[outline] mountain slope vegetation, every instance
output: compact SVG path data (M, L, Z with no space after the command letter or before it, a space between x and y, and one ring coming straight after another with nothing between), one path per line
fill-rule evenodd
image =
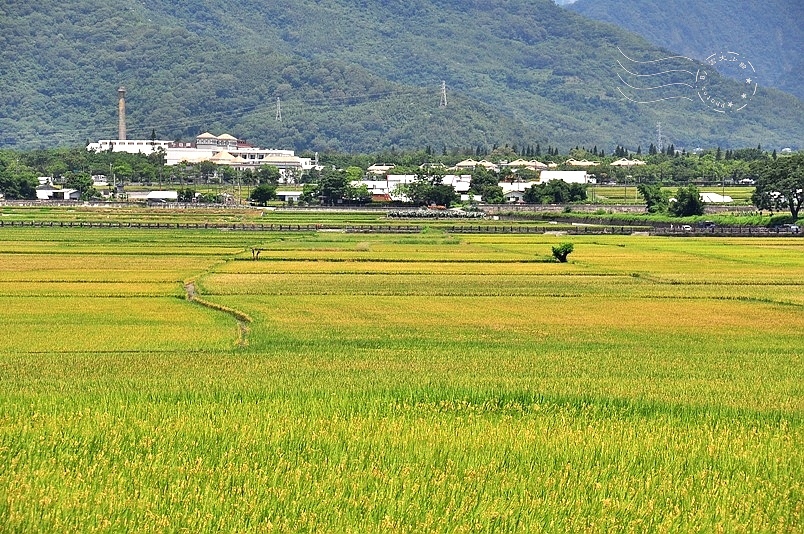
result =
M675 146L790 146L804 138L802 102L780 92L766 91L744 113L722 116L693 101L679 100L646 106L623 99L615 72L620 47L636 57L653 57L662 52L639 37L606 24L591 22L546 0L468 1L395 0L391 1L303 0L266 3L254 0L231 3L147 0L122 6L78 0L44 0L34 6L16 3L0 7L0 45L15 52L0 58L0 147L74 146L93 139L116 137L116 91L119 84L127 87L128 137L188 138L204 131L228 132L263 146L358 152L431 146L434 150L507 144L578 145L644 147L655 140L655 125L658 121ZM447 107L439 106L442 79L447 85ZM283 120L276 120L277 103Z
M804 4L799 0L767 0L760 2L717 0L702 2L695 0L644 0L639 2L638 10L630 0L579 0L566 7L591 18L615 24L641 35L653 43L667 49L702 60L711 54L723 51L736 51L751 59L759 71L763 84L786 91L804 101L804 30L801 25L804 18Z

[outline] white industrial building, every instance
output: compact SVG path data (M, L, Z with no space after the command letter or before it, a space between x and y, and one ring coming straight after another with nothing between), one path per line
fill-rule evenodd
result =
M178 142L162 140L131 140L127 139L113 140L102 140L87 145L87 150L98 152L107 151L149 155L158 150L164 151L166 165L175 165L185 162L193 164L208 161L221 165L227 165L241 170L258 168L263 165L277 166L282 171L304 171L315 167L311 159L297 157L293 150L267 149L255 147L228 134L217 136L206 132L196 137L195 142Z
M578 183L583 184L594 183L594 179L585 171L566 171L540 170L539 181L515 182L498 182L507 201L512 202L521 201L526 190L534 185L545 183L552 180L562 180L568 183ZM400 175L388 174L385 179L370 179L351 182L353 186L365 185L374 198L383 197L387 200L408 200L405 196L399 193L399 186L415 183L417 175ZM442 177L442 185L451 185L463 200L469 199L468 195L471 183L471 174L451 174Z
M626 158L621 158L611 163L610 162L610 166L616 166L627 167L645 165L646 162L639 160L630 160Z
M79 190L67 188L57 188L51 184L47 183L36 187L36 194L37 200L79 200L81 195Z
M703 192L698 194L702 202L709 203L729 203L733 202L733 198L731 196L718 194L713 192Z
M400 191L400 186L411 184L416 181L416 175L398 175L388 174L385 179L372 179L356 181L351 182L353 186L358 186L365 185L374 199L381 200L406 201L409 199ZM470 187L471 175L446 175L442 177L442 184L452 186L459 195L464 195L468 193Z
M535 185L545 183L551 180L562 180L568 183L578 183L583 184L594 183L594 179L589 176L585 171L553 171L541 170L539 181L503 182L498 183L507 202L521 202L527 189ZM407 197L400 192L399 186L415 183L417 175L396 175L390 174L384 179L371 179L351 182L353 186L365 185L373 198L379 200L408 201ZM442 184L452 186L460 196L462 201L472 200L479 201L479 195L469 195L472 175L466 174L443 175Z
M587 184L597 182L585 171L568 171L544 170L540 172L539 183L545 183L552 180L561 180L567 183Z

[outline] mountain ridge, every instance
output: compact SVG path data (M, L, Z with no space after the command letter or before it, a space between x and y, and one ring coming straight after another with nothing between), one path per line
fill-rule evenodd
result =
M766 0L762 2L715 0L700 2L693 0L642 0L638 9L633 9L633 3L625 0L579 0L564 7L592 19L607 22L641 35L656 45L702 61L711 54L734 51L750 59L759 71L766 86L778 88L804 100L804 30L800 25L804 17L804 4L796 0Z
M655 140L654 125L660 121L676 146L786 146L803 138L801 103L784 94L769 91L751 105L750 113L720 118L695 101L669 105L639 105L622 99L615 72L619 46L640 59L666 52L629 33L567 11L547 0L469 1L358 2L303 0L265 5L255 0L244 0L225 8L218 4L150 0L121 7L78 1L43 0L36 10L27 5L0 6L0 39L7 50L15 46L18 56L1 58L0 81L8 90L0 98L0 146L47 146L71 144L116 136L116 88L122 84L128 88L127 105L131 136L191 137L205 130L231 133L262 145L315 150L369 151L393 148L445 148L514 143L643 147ZM441 80L448 85L448 106L439 107ZM274 120L277 98L281 105L282 121ZM789 106L789 116L774 113L779 106Z

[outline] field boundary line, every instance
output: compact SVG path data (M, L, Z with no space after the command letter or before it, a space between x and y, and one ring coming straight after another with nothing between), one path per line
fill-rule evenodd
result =
M184 282L184 288L187 300L209 309L225 313L235 318L237 322L238 330L238 338L235 345L243 347L248 344L247 336L249 329L248 325L252 323L253 319L246 313L236 309L220 304L215 303L204 299L199 296L195 286L195 280L189 280Z

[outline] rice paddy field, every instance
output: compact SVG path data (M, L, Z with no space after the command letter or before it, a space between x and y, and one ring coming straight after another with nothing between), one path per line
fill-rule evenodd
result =
M601 185L591 186L588 192L589 197L594 200L602 203L643 204L644 201L635 185L627 185L607 186ZM718 185L699 186L700 193L709 192L730 196L733 199L734 205L751 205L751 197L754 191L754 187L750 186L732 186L722 187ZM662 189L672 196L676 194L678 187L667 186Z
M450 235L436 231L406 235L232 232L201 230L4 227L0 237L0 532L294 532L559 532L801 532L804 519L804 238L665 238L641 236ZM576 248L565 265L549 261L551 246L570 239ZM251 247L264 249L256 262Z

